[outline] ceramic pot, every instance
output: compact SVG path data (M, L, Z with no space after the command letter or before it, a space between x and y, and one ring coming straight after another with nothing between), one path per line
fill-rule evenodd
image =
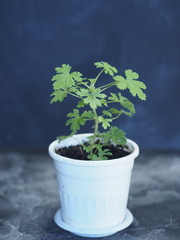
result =
M88 138L91 134L78 134L64 140L59 143L56 141L52 142L49 147L49 154L53 159L57 173L60 201L60 208L55 215L54 219L58 226L77 235L87 237L102 237L111 235L125 228L131 224L133 220L133 216L127 208L128 195L129 191L132 168L133 168L134 160L139 155L139 148L136 143L129 139L127 140L127 144L131 152L129 155L121 158L110 160L94 161L86 160L86 161L67 158L59 155L55 152L56 148L64 146L76 145Z

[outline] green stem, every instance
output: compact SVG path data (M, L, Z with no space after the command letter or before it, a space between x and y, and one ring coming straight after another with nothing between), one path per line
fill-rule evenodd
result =
M110 82L112 83L109 83L105 85L99 87L99 88L103 88L108 86L112 84L115 84L115 82Z
M104 71L104 69L102 69L98 75L97 75L95 79L96 79L96 82L97 80Z
M83 118L87 121L91 121L96 119L93 118L89 119L85 118Z
M95 80L95 82L93 83L91 83L91 87L95 87L94 86L96 83L101 74L105 71L104 70L103 68L96 77Z
M122 113L117 113L119 114L115 117L110 119L113 120L114 120L118 118L121 114Z
M98 126L99 122L96 109L92 109L93 112L95 117L94 118L95 124L93 138L93 145L95 143L97 135L98 130Z
M77 84L79 85L83 85L87 87L88 89L89 87L86 83L82 82Z
M73 96L81 99L84 99L79 96L77 96L77 95L72 93L68 91L66 91L67 93Z
M100 91L102 92L109 88L114 86L116 84L112 84L114 85L111 85L107 87L106 87Z
M107 104L112 103L120 103L117 101L108 101L106 102Z
M90 146L91 144L91 154L93 154L94 145L96 140L98 129L99 122L97 113L96 109L92 109L92 110L94 114L94 122L95 120L94 131L93 136Z

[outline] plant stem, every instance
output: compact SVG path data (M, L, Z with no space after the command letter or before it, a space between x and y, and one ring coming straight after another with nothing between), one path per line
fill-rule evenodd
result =
M100 88L104 88L109 86L110 85L115 85L117 83L114 82L110 82L112 83L109 83L105 85L98 87Z
M122 113L118 113L116 117L110 119L114 120L118 118L121 114Z
M67 93L73 96L78 98L82 99L84 99L79 96L68 91L66 91Z
M96 82L97 80L104 71L104 69L102 69L98 75L97 75L95 79L96 79Z
M107 104L112 103L118 103L118 101L108 101L106 102Z
M98 129L98 125L99 123L96 109L92 109L93 112L95 116L94 117L95 124L94 128L93 141L93 145L95 141L97 136Z
M95 138L96 138L98 130L98 125L99 123L97 113L95 109L93 111L95 115L95 123L94 134Z
M86 83L82 82L81 83L77 83L77 85L83 85L87 87L88 89L89 87Z
M94 114L94 119L95 123L94 127L94 131L92 140L90 144L91 146L91 154L93 154L94 145L96 140L98 129L99 122L97 113L96 109L92 109L92 110Z
M111 87L116 85L116 83L114 82L107 84L99 88L104 88L100 90L102 91L100 92L102 92Z

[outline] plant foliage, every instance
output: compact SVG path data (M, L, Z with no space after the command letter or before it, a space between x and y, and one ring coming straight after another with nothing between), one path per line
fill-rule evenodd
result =
M135 114L135 108L132 102L122 95L121 91L128 89L134 98L136 96L142 100L146 100L146 94L142 91L146 89L146 85L142 82L137 80L140 76L138 74L130 69L125 70L124 76L119 75L117 69L106 62L101 61L93 64L97 68L101 70L95 78L83 78L81 73L76 71L72 71L72 66L63 63L61 67L55 67L56 74L52 77L54 92L50 95L52 96L51 103L64 101L68 95L72 95L78 99L77 106L72 112L67 114L68 119L66 125L70 126L71 131L71 135L75 135L79 129L88 121L94 121L94 134L89 138L90 144L82 146L87 153L90 160L104 160L108 159L107 156L112 154L108 150L103 148L104 145L115 144L123 146L126 144L126 135L119 127L111 126L112 121L123 115L131 117ZM96 84L100 77L103 73L110 76L111 81L107 84L97 87ZM118 93L113 93L107 94L106 90L112 87L118 88ZM107 131L100 133L99 130L99 125ZM80 111L80 109L84 108L89 106L89 110ZM63 140L67 136L58 137L59 141ZM118 108L113 106L119 104Z

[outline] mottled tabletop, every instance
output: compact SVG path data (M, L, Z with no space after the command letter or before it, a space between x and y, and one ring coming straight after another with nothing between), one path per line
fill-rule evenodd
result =
M0 153L0 240L72 240L91 239L76 236L56 226L53 220L54 215L59 206L56 177L53 162L47 154L20 152L15 152L7 153ZM180 153L176 152L157 152L142 152L136 160L133 171L130 192L129 196L128 207L134 216L134 220L131 226L126 229L111 236L97 239L105 240L180 240Z

